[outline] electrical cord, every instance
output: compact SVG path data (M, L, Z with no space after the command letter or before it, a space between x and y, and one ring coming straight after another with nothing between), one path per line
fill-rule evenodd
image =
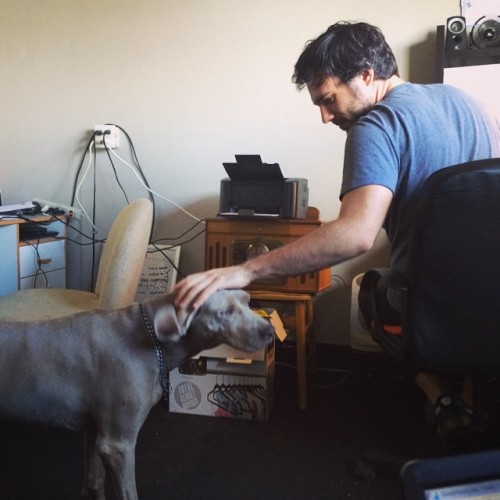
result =
M103 140L105 147L106 152L114 173L115 179L125 198L126 204L129 204L129 200L124 188L123 187L120 181L112 158L109 151L110 151L107 145L106 140L106 136L104 136ZM154 221L154 216L153 219Z
M138 158L134 144L130 136L126 130L122 127L116 124L107 124L109 125L113 125L119 129L126 137L131 151L132 156L136 165L136 167L146 186L149 191L150 186L144 174ZM154 206L154 198L150 192L150 198Z
M89 143L87 151L84 157L85 157L88 151L89 160L85 168L81 181L77 184L71 199L71 205L75 205L75 200L81 210L84 217L94 232L97 232L97 229L93 221L87 213L81 202L79 198L79 192L90 170L93 160L93 156L95 153L94 142L95 144L95 134L93 134L93 140ZM77 174L77 180L79 176L81 171L82 165L81 165Z
M85 233L74 226L66 220L58 217L59 216L53 216L52 219L59 221L65 225L68 228L74 231L83 237L92 240L88 243L82 243L76 240L74 240L66 236L63 237L59 236L55 236L55 238L68 240L81 246L85 246L90 245L94 243L105 243L107 238L101 239L96 239L94 233L90 236Z
M48 221L38 221L30 217L19 214L17 217L23 220L28 224L46 227L50 226L51 223L56 221L59 222L81 234L82 236L91 240L89 243L85 244L65 236L54 235L50 235L50 239L59 241L62 240L70 241L81 246L88 246L92 245L94 248L96 243L103 243L107 240L97 240L94 235L89 237L71 225L64 219L53 214ZM23 241L26 245L31 247L35 254L37 268L34 275L33 288L48 288L49 284L49 280L47 274L43 268L43 260L39 252L39 248L43 235L40 235L35 238L31 238ZM38 281L42 275L46 286L42 287L38 286Z
M151 243L151 245L156 249L152 251L148 250L147 254L160 253L161 253L164 258L169 262L171 267L176 271L178 275L184 278L185 276L180 270L178 266L175 263L170 257L167 252L171 249L175 248L177 246L171 246L163 249L158 247L155 243Z
M156 243L163 241L174 241L182 238L187 234L196 228L199 224L205 223L205 219L197 221L197 222L192 226L178 236L170 237L166 237L160 238L155 240ZM204 230L203 229L202 233L206 231Z
M191 213L175 202L163 196L151 189L146 185L135 171L133 166L127 162L117 154L114 150L110 150L113 155L122 162L125 166L129 167L136 176L141 184L152 194L165 201L171 204L177 208L190 217L199 222L202 222L202 219L200 219Z
M95 141L96 133L94 132L88 142L86 148L85 146L84 154L81 159L79 166L78 166L74 181L70 205L73 206L74 204L77 189L78 181L79 176L86 158L87 154L90 150L91 146Z
M93 166L93 193L92 216L92 223L93 227L96 227L96 205L97 179L97 153L94 141ZM92 233L93 244L91 248L92 248L92 254L90 276L89 289L91 292L95 292L96 264L96 247L95 234L97 233Z
M151 189L140 164L135 147L131 138L127 131L122 127L116 124L109 123L105 125L117 127L126 137L130 147L131 153L135 166L130 164L114 152L114 150L109 148L107 144L105 134L103 137L103 143L114 172L117 182L122 190L126 199L128 200L127 196L118 178L117 172L111 157L111 153L125 165L130 168L141 184L148 192L150 199L153 204L153 222L155 218L155 201L153 195L175 205L180 209L192 217L195 217L174 202L158 194ZM94 132L88 144L77 171L74 184L71 203L74 204L76 199L81 209L83 208L78 196L78 193L86 177L89 166L88 164L84 172L84 177L80 183L77 182L83 170L87 153L90 157L89 164L92 160L92 153L94 153L94 163L95 161L95 146L96 132Z
M331 277L333 280L342 285L345 289L349 289L353 287L352 286L347 284L343 277L339 275L335 274L332 274Z
M108 146L105 133L101 138L116 181L128 205L129 201L127 194L119 178L118 170L112 157L117 159L124 165L131 170L139 182L147 191L153 206L153 220L149 240L150 244L157 244L161 241L169 241L175 243L165 249L183 245L192 241L204 233L204 229L189 238L185 237L196 228L198 224L205 224L204 220L198 218L173 201L152 190L140 164L136 149L130 136L124 128L116 124L108 123L107 126L113 126L120 130L126 137L130 150L132 161L129 163ZM86 146L78 167L73 184L71 199L71 204L79 207L82 213L82 217L88 224L91 230L91 237L87 236L70 224L66 224L81 235L91 240L90 243L82 243L66 236L65 239L81 246L92 246L92 266L91 279L93 284L96 264L96 251L95 244L106 241L95 238L98 231L96 224L96 201L97 179L97 156L96 139L103 133L94 131ZM173 205L190 217L194 219L196 223L178 236L170 238L166 237L153 241L156 208L155 203L155 196ZM81 189L88 178L92 168L93 172L93 198L92 217L87 213L80 198ZM177 273L181 274L178 268Z
M152 251L148 250L148 254L151 253L155 253L159 252L169 261L171 265L177 272L181 277L185 277L185 276L170 258L166 252L171 249L184 245L194 240L203 234L204 234L205 230L202 230L190 238L179 243L173 245L169 245L164 248L159 248L157 244L159 240L150 243L156 249Z
M34 239L30 241L26 240L23 242L28 246L32 248L34 252L36 261L36 270L34 275L33 284L32 288L41 288L43 287L37 287L37 282L40 275L42 275L46 284L44 288L48 288L48 278L46 273L43 269L42 264L42 259L39 252L39 245L42 237L38 237L34 243ZM31 223L35 222L36 224L43 225L47 225L40 222L33 221L25 217L19 217Z
M176 246L180 246L184 245L193 241L197 238L205 233L205 229L204 229L200 231L193 236L185 240L184 240L180 243L175 244L170 246L169 248L172 248ZM156 240L152 243L157 243L163 240Z
M163 249L159 248L158 245L160 242L167 241L174 241L178 240L182 238L188 234L204 221L198 221L185 231L178 236L167 238L160 238L156 240L151 242L151 244L156 250L152 251L148 251L148 253L152 253L159 252L168 260L171 265L177 272L180 277L184 278L185 276L170 258L166 252L170 249L187 244L195 239L205 233L205 229L204 229L193 236L190 239L184 240L178 243L167 246Z
M153 205L153 216L155 212L155 205L153 195L173 205L192 218L199 222L202 220L195 216L174 201L167 198L152 190L144 174L138 158L134 144L127 131L122 127L116 124L110 123L105 125L117 127L126 137L130 147L132 156L135 166L130 164L122 158L112 149L107 146L105 137L104 135L103 142L109 158L111 159L110 153L126 166L130 168L141 184L148 192ZM94 132L88 143L84 154L80 162L74 181L71 203L73 205L76 200L83 213L86 214L79 199L78 194L88 172L89 167L92 160L92 152L95 156L95 146L96 132ZM84 167L85 159L89 154L89 162L85 170L82 181L78 183L81 174ZM118 183L119 183L113 163L111 161Z
M152 236L154 232L154 228L156 216L156 206L154 197L151 192L149 184L140 164L133 141L127 131L122 127L116 124L106 124L111 125L117 128L124 134L127 139L132 157L135 164L135 168L138 172L140 177L144 183L143 185L148 192L149 198L152 203L153 211L152 224L151 228L149 241L152 241ZM114 169L114 165L111 159L110 150L107 145L105 135L103 141L108 156ZM122 189L126 197L125 191Z
M48 288L49 282L48 283L48 278L46 272L43 270L42 265L42 260L39 251L39 245L40 241L39 239L36 245L30 244L34 249L36 253L37 263L38 268L37 269L34 278L33 284L33 288L38 288L37 286L37 282L40 275L42 275L44 279L45 284L44 288Z

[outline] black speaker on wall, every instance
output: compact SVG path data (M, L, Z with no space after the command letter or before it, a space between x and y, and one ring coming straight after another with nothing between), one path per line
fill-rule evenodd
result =
M453 51L464 50L468 48L468 40L466 26L466 21L464 17L460 16L454 16L447 19L446 27L446 31L445 50Z

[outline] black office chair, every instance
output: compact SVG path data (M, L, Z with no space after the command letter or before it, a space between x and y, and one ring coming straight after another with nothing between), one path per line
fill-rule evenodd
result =
M387 269L374 269L367 272L362 284L363 291L369 291L376 311L375 290L380 279L402 292L404 296L404 307L400 334L388 333L379 314L375 320L373 336L392 356L420 371L471 376L474 386L473 424L482 425L482 384L488 377L500 375L500 158L471 162L442 169L430 176L422 188L419 207L415 215L408 251L408 272L405 278Z
M372 326L373 338L404 366L423 372L432 372L451 377L469 376L474 384L473 423L475 429L483 429L483 391L486 381L500 373L500 158L471 162L446 168L431 175L422 188L419 206L414 218L408 251L408 272L405 277L387 268L368 270L361 284L362 291L369 293L376 315ZM402 323L400 329L384 325L376 299L376 289L381 279L400 291L403 297ZM373 479L377 473L397 474L405 459L367 452L358 466L357 473L365 479Z

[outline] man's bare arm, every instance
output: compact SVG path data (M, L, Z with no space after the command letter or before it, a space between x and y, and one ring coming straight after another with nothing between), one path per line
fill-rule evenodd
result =
M254 281L265 278L295 275L316 271L339 263L362 254L372 247L383 223L392 199L392 192L383 186L369 185L349 192L343 198L339 217L335 220L324 224L314 231L286 245L251 259L238 266L216 269L191 275L177 284L174 290L177 294L176 301L177 306L196 309L216 290L226 288L243 288Z

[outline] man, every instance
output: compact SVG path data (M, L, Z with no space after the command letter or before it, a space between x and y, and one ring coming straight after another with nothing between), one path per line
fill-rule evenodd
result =
M300 90L306 85L313 103L319 108L323 123L332 123L347 132L345 151L340 213L337 219L326 223L313 232L291 243L236 266L191 275L177 285L177 305L198 308L214 290L224 288L243 288L255 280L301 274L329 267L362 254L371 248L381 228L386 230L391 246L391 267L404 272L410 220L420 186L431 173L444 167L478 159L500 156L500 131L497 123L491 119L477 102L458 89L444 85L417 85L405 82L400 78L393 53L379 29L366 23L339 22L329 27L327 31L307 44L295 66L293 81ZM443 433L471 423L464 401L457 397L449 397L449 390L443 382L430 374L420 374L415 378L437 410L439 431ZM397 296L388 295L387 310L398 316Z

